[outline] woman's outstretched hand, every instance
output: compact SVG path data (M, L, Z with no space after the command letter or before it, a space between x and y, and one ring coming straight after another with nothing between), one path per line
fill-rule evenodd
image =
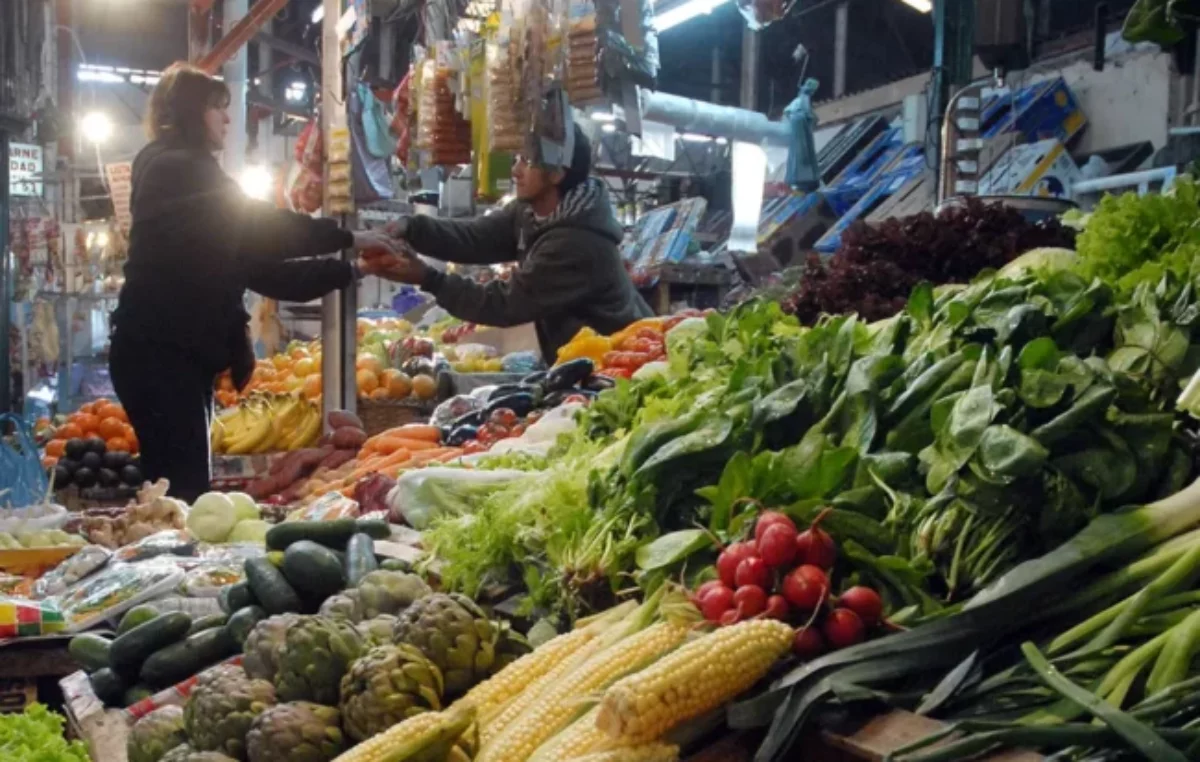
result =
M396 252L391 254L366 254L359 259L358 267L363 273L380 277L394 282L418 285L422 283L427 270L427 265L401 245Z
M353 248L354 252L365 258L374 256L395 255L401 250L400 244L386 233L381 231L369 230L367 231L356 231L352 233L354 239Z

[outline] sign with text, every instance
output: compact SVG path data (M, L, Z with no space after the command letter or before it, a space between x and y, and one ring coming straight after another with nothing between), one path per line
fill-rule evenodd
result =
M129 161L105 165L105 171L117 223L123 230L128 231L131 226L131 191L132 165Z
M44 155L42 146L17 143L11 143L9 157L10 192L12 196L39 197L43 195L44 184L41 178L44 167Z

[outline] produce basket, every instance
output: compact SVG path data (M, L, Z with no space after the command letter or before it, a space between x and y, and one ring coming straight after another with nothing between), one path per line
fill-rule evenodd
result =
M55 567L80 549L74 546L59 546L53 547L0 550L0 570L12 573L22 573Z
M358 400L357 412L364 425L367 435L372 436L392 428L411 423L423 423L428 420L434 409L433 401L385 400Z

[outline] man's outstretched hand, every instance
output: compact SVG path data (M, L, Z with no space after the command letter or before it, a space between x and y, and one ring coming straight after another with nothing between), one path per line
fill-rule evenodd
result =
M359 260L358 267L363 274L374 275L395 282L417 285L421 284L427 271L427 265L416 256L402 247L397 247L397 253L375 252L365 252Z

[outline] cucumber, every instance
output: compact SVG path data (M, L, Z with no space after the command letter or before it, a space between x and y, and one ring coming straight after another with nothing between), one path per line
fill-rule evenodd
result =
M376 539L387 539L391 532L387 522L376 519L338 519L330 521L288 521L273 526L266 534L266 545L268 550L285 550L292 544L301 540L309 540L335 550L343 550L352 535L361 531Z
M240 649L244 644L248 636L255 625L267 617L266 611L258 606L248 606L231 615L225 627L226 634L233 643Z
M254 595L248 583L244 581L235 584L222 587L219 594L219 602L222 609L226 614L231 614L256 602Z
M122 699L122 706L128 707L152 696L154 691L144 684L137 684L127 689L124 693Z
M266 554L267 559L275 566L278 568L283 568L284 552L280 551L271 551Z
M302 601L297 593L289 584L281 571L265 558L256 558L245 561L245 569L247 580L255 597L261 604L263 609L272 615L301 611L303 607Z
M72 638L68 647L69 656L87 672L91 673L109 666L109 654L112 642L108 639L93 633L83 633Z
M110 649L110 664L114 671L125 676L137 675L144 660L151 654L184 638L192 624L192 620L187 614L180 612L172 612L159 616L147 623L140 625L117 637L112 643Z
M94 693L105 705L114 706L122 706L124 694L127 688L125 681L113 670L109 668L104 668L90 674L89 681Z
M348 540L345 555L344 568L346 584L351 587L356 586L365 575L379 568L374 552L374 540L368 535L364 533L357 533Z
M291 544L285 552L282 569L284 576L296 591L309 600L321 601L345 588L345 578L342 566L334 552L325 547L310 540L301 540Z
M127 611L121 619L116 632L118 636L121 635L138 626L146 623L157 617L159 613L153 606L143 604L134 607Z
M187 633L189 636L198 632L216 627L222 627L227 623L229 616L225 614L213 614L195 619Z
M157 651L149 656L141 668L140 681L153 688L160 689L169 687L194 675L236 653L236 647L223 628L212 628L192 635L180 642L175 643Z

